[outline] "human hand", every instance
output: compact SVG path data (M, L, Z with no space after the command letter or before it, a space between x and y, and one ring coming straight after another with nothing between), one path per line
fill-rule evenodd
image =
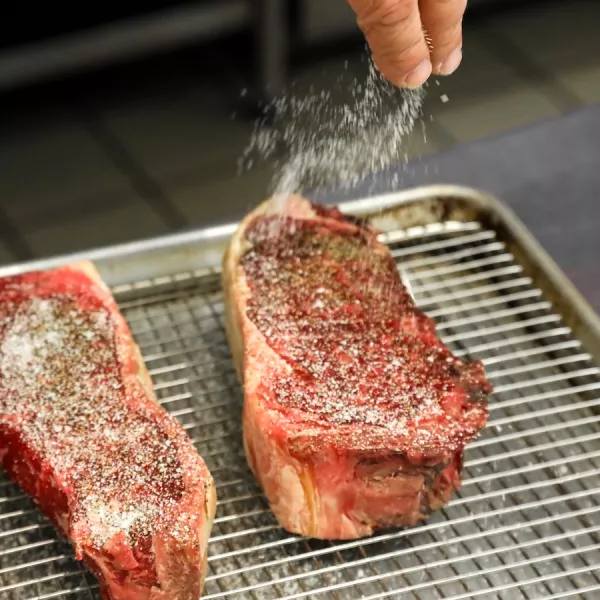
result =
M371 48L375 62L384 77L392 83L401 87L415 88L424 83L432 73L447 75L455 71L462 59L462 20L467 0L347 0L356 14L359 26L364 33Z

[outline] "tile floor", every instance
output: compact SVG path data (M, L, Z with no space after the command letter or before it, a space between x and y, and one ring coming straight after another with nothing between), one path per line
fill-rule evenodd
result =
M47 107L33 111L20 107L4 112L0 148L0 263L5 263L110 244L235 219L267 194L272 173L268 164L237 176L237 160L250 138L252 122L234 117L220 83L192 74L174 81L150 77L139 90L133 82L129 93L86 94L47 103ZM425 108L427 143L418 128L409 144L411 155L427 154L524 125L600 101L600 1L580 0L573 2L538 4L492 16L474 18L466 23L463 64L455 76L431 83ZM327 79L323 71L341 68L344 58L293 73L298 80L323 86Z

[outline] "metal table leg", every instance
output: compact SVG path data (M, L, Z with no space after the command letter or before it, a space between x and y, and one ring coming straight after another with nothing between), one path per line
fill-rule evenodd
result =
M284 87L287 73L288 43L287 0L256 0L256 44L258 79L258 92L262 97L270 98L281 93Z

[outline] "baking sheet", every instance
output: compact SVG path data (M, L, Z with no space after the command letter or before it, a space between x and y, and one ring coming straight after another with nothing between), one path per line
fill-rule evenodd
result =
M466 453L465 484L449 506L415 529L387 531L368 539L337 544L299 538L280 530L246 465L241 442L240 421L242 393L234 372L224 334L219 262L234 225L1 269L0 275L60 264L78 258L93 258L112 288L143 352L162 404L181 421L215 476L220 501L211 542L206 597L235 599L356 598L595 598L600 592L600 427L599 323L596 315L512 214L484 193L450 186L435 186L343 205L345 211L372 218L410 283L418 304L438 321L441 336L459 355L483 359L496 390L490 402L490 425ZM95 580L74 560L70 549L16 486L0 478L0 597L10 599L97 598Z

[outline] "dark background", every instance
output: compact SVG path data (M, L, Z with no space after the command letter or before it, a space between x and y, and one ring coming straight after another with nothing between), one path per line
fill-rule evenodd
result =
M280 90L326 89L343 73L346 87L364 79L364 43L343 0L223 2L140 3L121 6L83 5L67 10L59 5L39 7L32 3L1 9L0 94L0 259L3 263L68 252L237 219L268 194L275 166L267 161L239 174L237 161L250 139L259 102ZM406 141L406 154L397 163L401 187L434 182L466 183L489 189L511 204L579 284L592 295L598 291L596 232L598 222L598 112L592 108L600 99L600 3L595 0L569 2L480 0L472 2L466 18L463 65L452 77L433 79L428 88L423 122ZM390 188L392 178L379 176L344 194L353 197Z

